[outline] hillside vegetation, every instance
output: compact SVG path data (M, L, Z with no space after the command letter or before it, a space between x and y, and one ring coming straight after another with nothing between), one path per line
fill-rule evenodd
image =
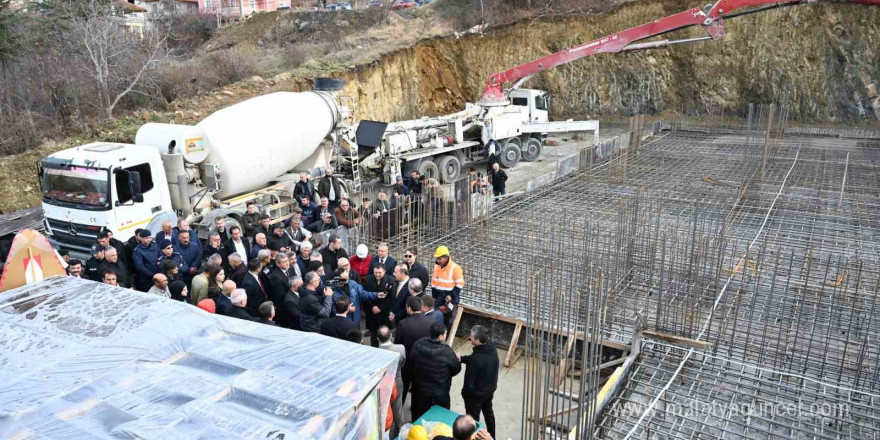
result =
M5 212L39 204L33 161L52 151L93 140L131 142L138 127L148 121L194 124L214 111L253 96L278 91L308 90L314 76L337 76L348 80L343 93L355 99L355 119L393 120L458 111L479 97L487 75L548 53L694 7L693 2L682 0L657 0L630 2L608 10L589 9L579 14L554 15L502 23L482 33L450 34L473 23L441 19L452 9L462 7L459 0L442 0L430 6L376 18L354 13L263 13L242 24L223 28L198 50L198 55L182 62L197 65L214 56L226 61L216 65L235 73L231 84L199 88L199 80L169 99L162 109L132 109L123 117L89 126L61 140L43 142L38 148L0 161L4 173L0 209ZM548 71L531 79L525 86L548 90L554 94L553 118L599 118L645 112L677 111L695 115L711 113L742 114L748 104L785 100L792 103L792 119L825 123L867 124L878 119L870 104L876 95L880 72L880 8L848 5L809 5L748 16L729 21L726 39L645 52L594 57ZM670 38L698 36L699 29L666 36ZM197 75L181 68L181 79Z

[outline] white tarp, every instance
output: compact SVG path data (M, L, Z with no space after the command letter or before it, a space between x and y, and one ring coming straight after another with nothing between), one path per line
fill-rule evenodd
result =
M147 294L72 278L58 277L0 294L0 438L77 439L240 439L380 439L397 365L396 353L335 339L210 314L186 304Z

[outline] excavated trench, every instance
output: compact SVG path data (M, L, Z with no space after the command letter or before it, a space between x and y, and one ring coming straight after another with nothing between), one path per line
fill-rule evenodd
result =
M728 35L721 41L707 41L646 52L595 56L547 71L529 80L524 86L547 90L554 94L553 118L580 118L673 110L696 114L717 114L719 110L742 113L748 104L783 100L792 103L792 118L833 122L852 122L880 119L880 8L854 5L806 5L741 17L727 22ZM385 55L382 59L344 74L349 82L344 92L356 99L356 118L394 120L453 112L478 99L488 74L579 43L692 8L693 1L669 0L630 3L604 15L570 18L557 17L514 24L479 35L431 40ZM671 38L702 36L701 28L667 35Z

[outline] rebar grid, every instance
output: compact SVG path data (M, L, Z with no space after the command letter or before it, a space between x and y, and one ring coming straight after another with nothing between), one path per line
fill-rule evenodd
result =
M793 375L782 374L765 366L734 361L706 353L698 353L686 361L680 372L676 368L686 355L686 350L654 341L648 341L644 345L620 396L606 412L606 416L596 428L594 435L599 438L624 439L650 401L672 379L674 384L665 391L660 405L655 406L646 423L642 427L640 438L687 439L762 439L795 438L800 439L877 438L880 434L880 396L874 392L853 390Z

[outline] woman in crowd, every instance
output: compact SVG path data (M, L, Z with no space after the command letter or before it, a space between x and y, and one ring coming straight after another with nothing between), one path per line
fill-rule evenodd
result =
M208 281L208 298L214 299L221 294L222 289L222 285L225 280L225 273L223 269L219 266L213 266L209 272Z

